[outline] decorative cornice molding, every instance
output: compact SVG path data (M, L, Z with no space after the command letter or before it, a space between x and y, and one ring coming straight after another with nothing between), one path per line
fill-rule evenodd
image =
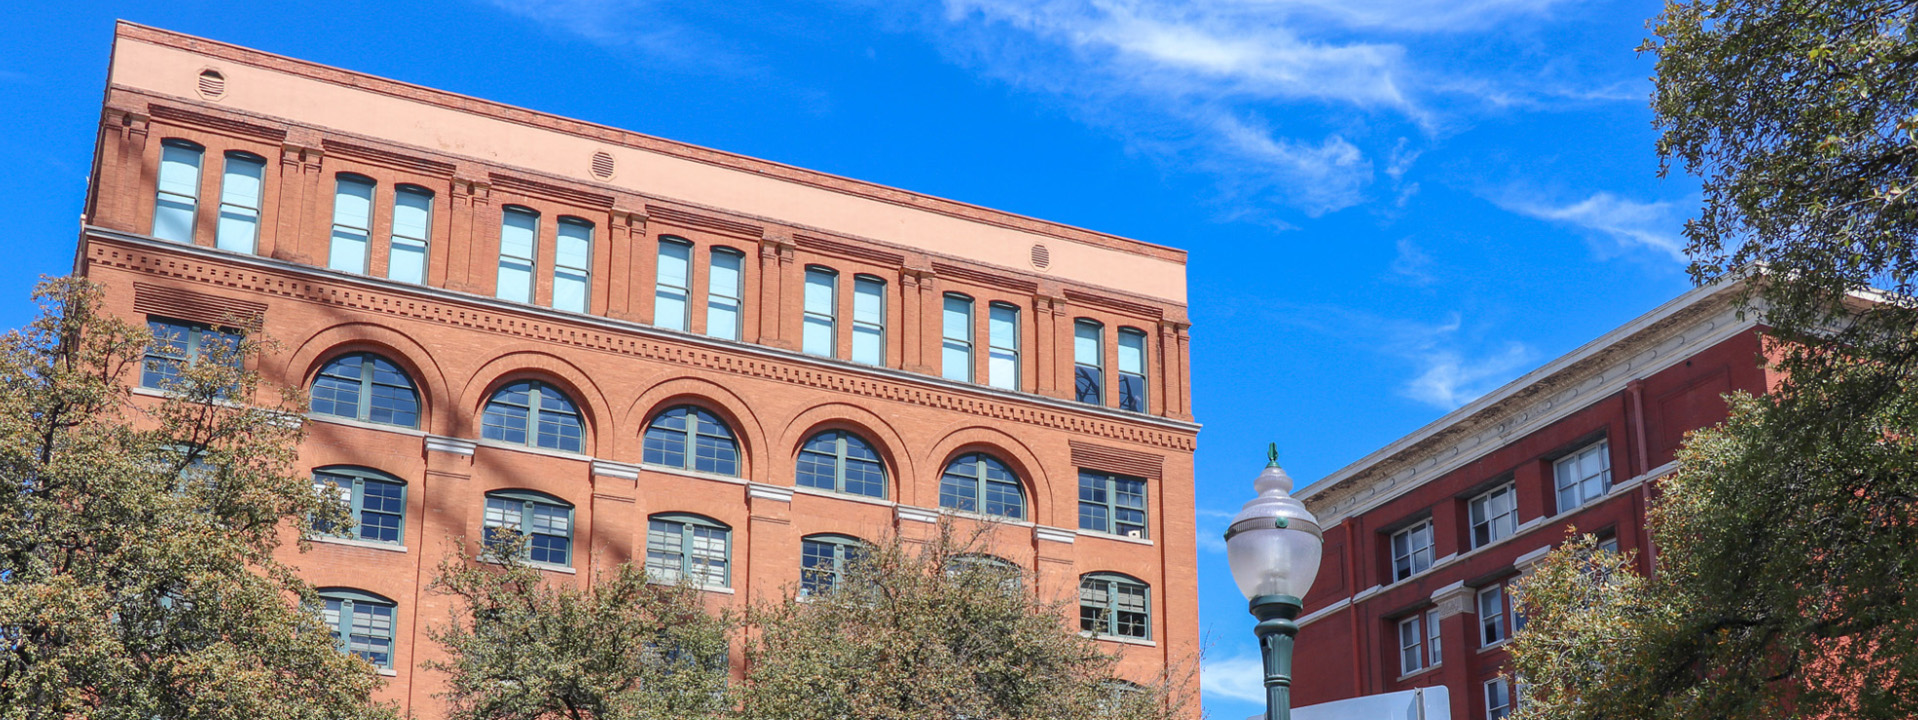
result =
M1431 594L1431 598L1437 609L1439 617L1443 619L1457 615L1475 612L1473 605L1476 594L1476 589L1464 585L1463 581L1457 581L1436 590Z
M465 456L474 456L477 446L474 441L451 437L432 435L427 435L424 440L425 450Z
M174 243L90 225L88 255L89 262L130 271L314 303L498 333L613 354L691 366L707 370L940 409L1184 452L1195 450L1198 424L956 382L897 370L815 358L797 352L669 332L614 318L570 314L442 289L395 283L377 278L346 275L272 259Z
M640 472L640 467L634 464L624 463L600 459L593 459L591 467L592 475L609 477L618 479L637 480Z
M373 147L326 138L322 140L321 146L328 154L356 159L413 171L432 176L449 178L453 176L456 169L454 164L431 160Z
M240 135L279 143L287 138L287 133L284 129L236 120L209 114L201 113L161 104L149 103L147 116L179 125L188 125L229 135Z

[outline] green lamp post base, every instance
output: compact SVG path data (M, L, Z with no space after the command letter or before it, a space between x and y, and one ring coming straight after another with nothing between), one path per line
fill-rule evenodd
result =
M1250 599L1249 610L1259 621L1254 630L1260 641L1264 663L1264 683L1267 693L1267 720L1290 720L1290 693L1294 640L1299 628L1295 621L1302 611L1302 601L1298 598L1285 595L1262 595Z

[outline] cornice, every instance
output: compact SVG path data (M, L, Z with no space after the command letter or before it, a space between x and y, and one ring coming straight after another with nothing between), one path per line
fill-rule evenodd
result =
M900 402L1183 452L1194 451L1199 424L950 381L941 378L814 357L790 351L675 332L606 317L568 313L443 289L334 272L273 259L169 242L95 226L85 226L87 262L155 276L439 324L500 333L555 344L890 401Z

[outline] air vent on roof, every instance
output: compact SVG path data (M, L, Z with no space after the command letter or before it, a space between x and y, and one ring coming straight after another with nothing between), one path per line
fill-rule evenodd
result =
M222 73L213 69L205 69L198 76L198 93L204 98L210 100L217 100L223 97L226 89L226 81Z
M1031 250L1030 262L1035 269L1042 270L1046 270L1050 264L1050 258L1049 249L1043 244L1034 244Z
M593 154L591 161L591 171L594 176L602 180L610 179L613 175L615 170L614 158L607 152L601 151Z

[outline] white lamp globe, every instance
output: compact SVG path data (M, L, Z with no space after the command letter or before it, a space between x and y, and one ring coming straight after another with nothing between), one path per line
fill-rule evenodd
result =
M1271 596L1283 596L1302 601L1315 580L1322 560L1323 538L1317 519L1290 493L1295 483L1278 464L1275 458L1255 480L1256 498L1248 502L1233 520L1226 533L1227 554L1232 575L1241 592L1249 599Z

